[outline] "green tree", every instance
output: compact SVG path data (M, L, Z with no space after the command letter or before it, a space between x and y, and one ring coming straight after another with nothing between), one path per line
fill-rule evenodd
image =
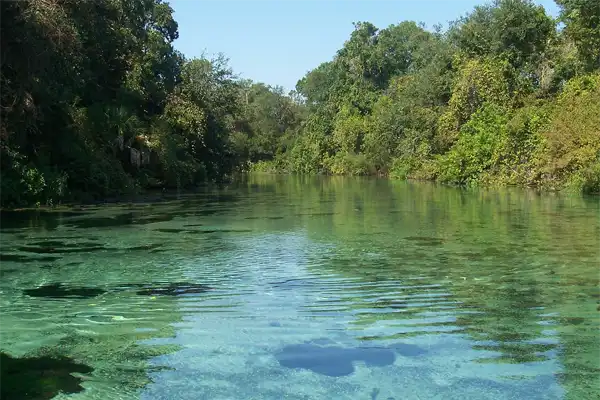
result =
M555 0L561 9L560 19L565 23L565 31L567 36L572 39L577 46L581 57L590 71L600 68L600 2L593 0Z
M530 0L495 0L490 4L476 7L472 13L457 21L449 32L449 38L462 51L472 57L479 57L500 56L506 59L516 68L525 68L529 65L535 65L544 53L550 39L554 33L554 22L551 17L546 14L544 8Z

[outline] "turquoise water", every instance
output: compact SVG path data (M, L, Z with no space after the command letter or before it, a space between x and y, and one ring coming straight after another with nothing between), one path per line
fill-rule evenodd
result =
M191 195L173 196L161 202L81 207L61 213L2 213L0 327L2 358L2 398L147 399L597 399L600 395L600 199L569 197L518 190L463 190L426 184L351 178L306 178L253 176L231 185Z

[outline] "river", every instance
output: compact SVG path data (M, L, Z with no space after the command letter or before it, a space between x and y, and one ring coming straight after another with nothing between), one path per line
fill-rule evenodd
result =
M297 177L253 175L227 186L185 195L173 195L161 202L78 207L68 211L3 213L1 230L0 327L3 399L329 399L401 400L412 399L596 399L600 397L600 198L576 197L516 189L459 189L430 184L370 178Z

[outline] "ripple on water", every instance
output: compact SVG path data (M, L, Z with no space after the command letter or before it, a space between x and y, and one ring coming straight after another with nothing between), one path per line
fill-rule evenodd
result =
M292 185L284 183L222 188L211 194L176 197L166 203L99 206L61 216L42 216L1 232L11 239L2 242L0 279L3 350L12 357L66 359L88 365L94 371L76 372L70 365L43 373L30 364L24 364L36 377L70 376L63 393L74 399L138 398L225 399L232 398L293 399L402 399L406 398L481 399L588 399L598 392L598 308L596 228L590 222L598 210L577 205L589 218L562 218L571 211L563 208L549 219L545 213L557 207L552 200L511 197L524 200L520 208L498 197L436 188L375 181L354 187L353 180Z

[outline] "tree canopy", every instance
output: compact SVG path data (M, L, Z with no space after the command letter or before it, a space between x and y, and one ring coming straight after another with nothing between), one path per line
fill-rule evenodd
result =
M562 13L557 21L531 0L496 0L480 6L453 23L447 31L429 31L419 24L407 21L381 29L368 22L355 23L351 36L332 60L317 67L298 82L297 91L305 97L309 106L306 123L292 149L275 163L292 172L317 172L333 174L388 174L400 178L432 179L454 184L512 184L581 191L600 191L600 94L599 90L600 2L584 0L557 0Z
M3 206L53 204L65 200L91 200L137 193L148 188L187 188L202 182L222 180L248 162L273 157L284 141L285 135L296 129L299 123L298 105L279 89L240 81L230 68L224 55L209 59L187 59L172 46L178 35L178 26L169 3L159 0L105 0L101 1L67 0L30 0L1 3L1 164L1 198ZM242 93L255 93L244 101Z
M356 22L348 39L331 60L318 65L299 80L294 91L286 94L281 87L239 79L224 57L188 59L172 46L179 34L172 8L164 0L63 0L32 0L1 3L1 120L0 133L2 206L49 204L71 200L88 201L126 195L153 188L190 188L205 181L221 181L237 171L258 171L363 175L382 174L403 178L431 179L454 184L515 184L600 192L600 2L593 0L556 0L561 13L557 21L531 0L497 0L477 7L445 30L432 30L409 20L381 29L367 21Z

